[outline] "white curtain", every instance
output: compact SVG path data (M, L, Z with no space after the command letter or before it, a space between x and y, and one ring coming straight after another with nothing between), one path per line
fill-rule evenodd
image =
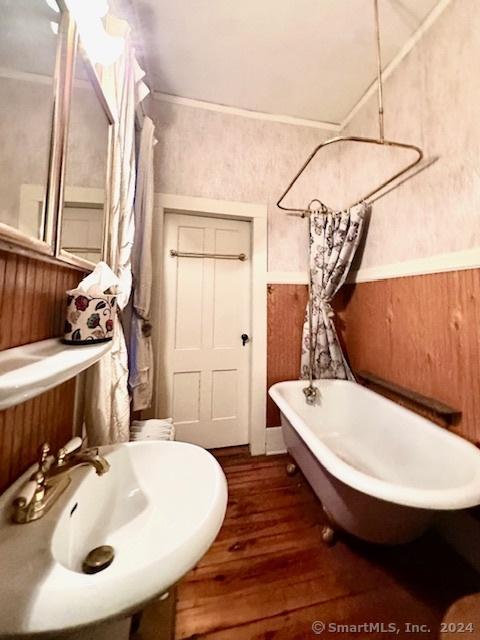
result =
M130 30L126 22L107 16L107 29L111 34L125 37L125 49L116 63L102 72L102 83L114 115L115 121L113 138L112 191L109 230L109 245L107 261L120 280L120 292L118 296L118 305L120 312L113 338L111 351L87 371L85 387L85 423L89 445L96 445L127 441L129 437L130 413L130 400L128 390L128 357L121 320L121 312L127 304L130 296L132 279L131 270L131 254L134 237L134 200L136 176L135 155L135 113L138 102L149 92L142 80L144 74L137 62L130 37Z
M152 223L154 192L154 175L153 152L156 141L154 137L154 124L150 118L144 117L139 146L137 184L135 198L135 234L132 257L133 285L133 305L131 322L129 359L130 367L129 383L132 395L132 410L139 411L151 407L153 387L153 354L151 334L150 313L152 278Z
M313 374L314 379L329 378L354 379L341 348L334 323L334 312L331 306L331 300L344 283L362 235L365 219L370 207L364 203L349 210L336 212L325 208L312 212L310 218L310 262L312 297L312 324ZM308 378L310 367L310 343L309 304L307 308L303 332L301 370L301 378Z

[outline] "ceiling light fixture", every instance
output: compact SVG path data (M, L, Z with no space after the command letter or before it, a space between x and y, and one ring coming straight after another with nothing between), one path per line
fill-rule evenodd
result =
M57 13L61 12L60 11L60 9L58 5L55 0L45 0L47 5L50 6L48 7Z
M92 63L108 66L114 63L122 53L124 46L124 38L112 36L106 32L102 20L108 11L108 0L67 0L67 6L76 22L80 36L80 41Z

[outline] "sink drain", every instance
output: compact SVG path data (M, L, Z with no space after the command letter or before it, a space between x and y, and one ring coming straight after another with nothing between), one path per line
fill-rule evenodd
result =
M83 572L87 574L95 574L107 568L113 561L115 553L113 547L109 545L102 545L91 550L85 558L82 565Z

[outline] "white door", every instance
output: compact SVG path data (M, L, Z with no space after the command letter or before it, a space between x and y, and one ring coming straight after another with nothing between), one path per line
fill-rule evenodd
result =
M64 207L62 215L62 230L61 247L71 253L96 263L101 259L102 252L103 232L103 222L104 218L103 205L76 206L68 205Z
M165 217L164 250L164 277L163 314L165 323L163 337L160 342L161 360L157 390L159 396L157 406L163 416L173 416L177 439L210 448L246 444L249 440L249 417L250 343L241 339L243 334L250 335L251 282L250 222L167 213ZM223 254L246 254L247 260L213 258L171 257L170 251Z

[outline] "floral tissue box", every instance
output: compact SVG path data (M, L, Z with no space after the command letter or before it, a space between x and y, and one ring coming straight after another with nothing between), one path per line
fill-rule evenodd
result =
M67 291L67 303L63 342L78 345L111 340L113 336L114 324L117 312L116 305L116 296L105 294L95 297L75 290Z

